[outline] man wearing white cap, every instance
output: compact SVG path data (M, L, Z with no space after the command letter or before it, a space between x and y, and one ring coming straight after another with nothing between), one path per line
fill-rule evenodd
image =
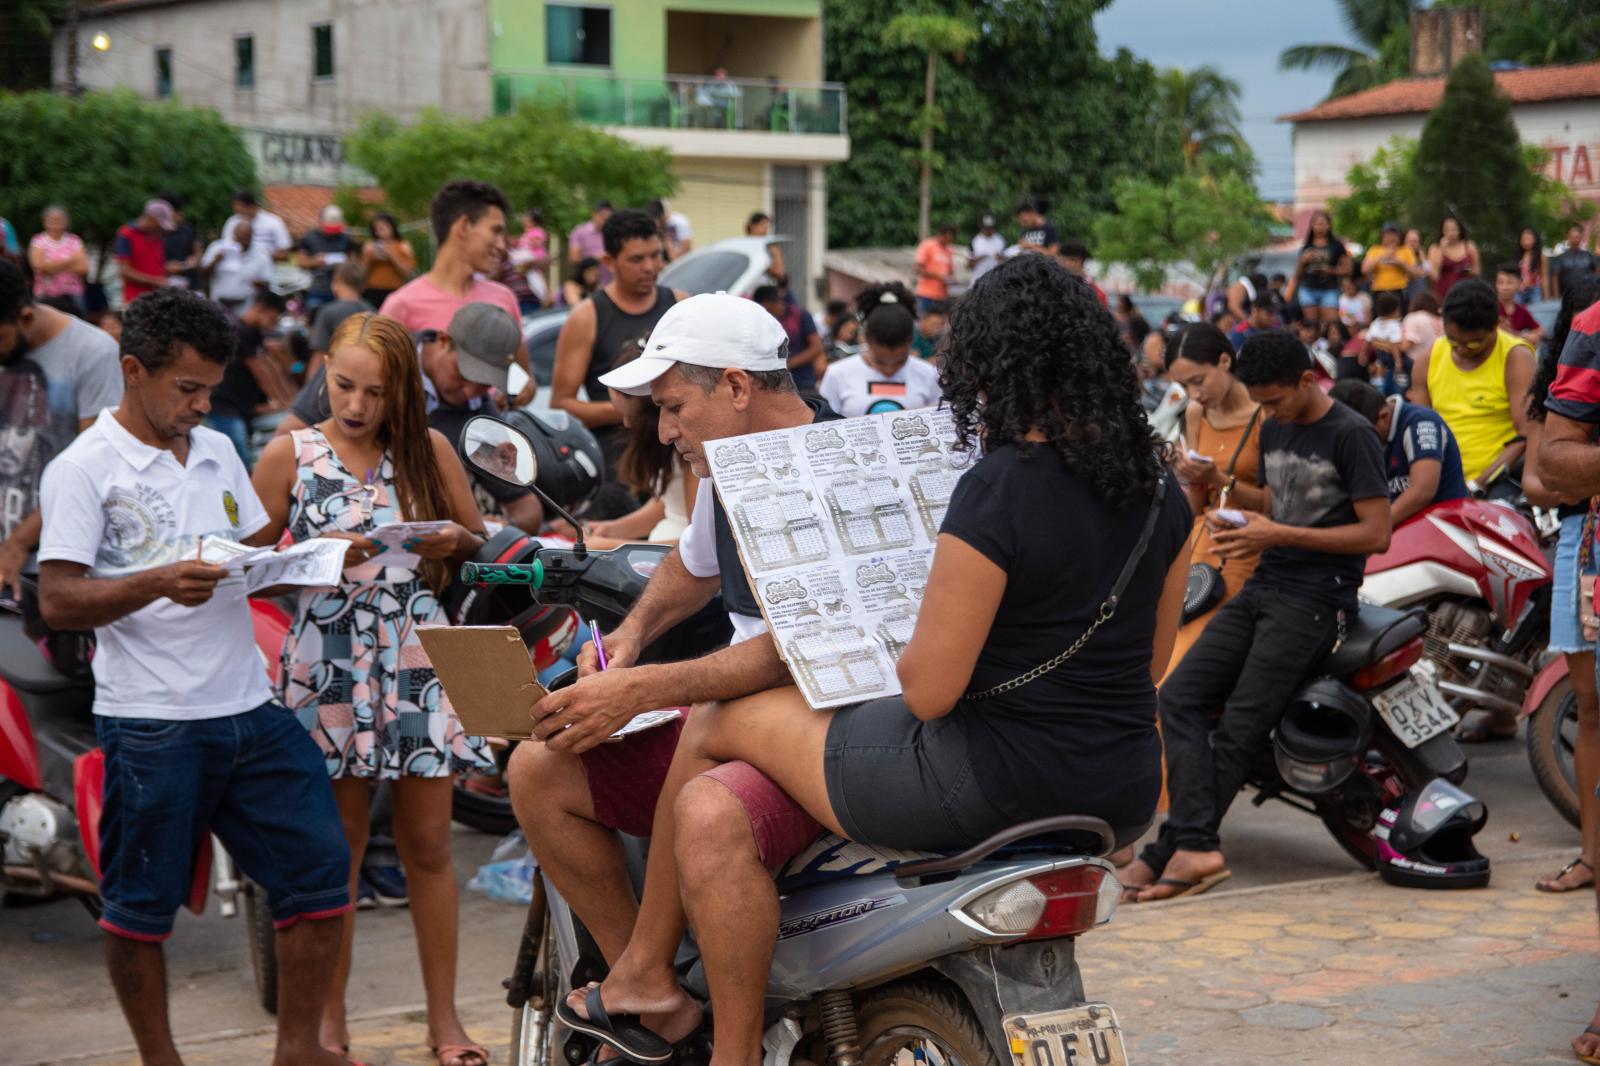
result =
M603 743L615 730L646 710L729 700L793 682L764 623L720 502L708 486L697 494L694 514L676 549L664 558L636 607L615 631L603 635L608 668L601 672L592 645L579 657L580 681L535 705L533 734L547 743L519 745L509 768L513 803L542 869L577 911L613 968L600 1004L600 990L580 990L559 1009L565 1023L627 1048L636 1061L660 1062L699 1025L701 1010L674 985L646 991L629 984L630 960L676 946L683 922L676 884L647 878L643 908L635 901L617 832L647 836L683 722L631 735L619 743ZM672 305L652 331L642 355L599 379L616 392L650 396L660 409L660 435L699 477L709 477L705 442L838 417L824 404L799 397L787 366L788 339L780 324L755 302L720 293L698 295ZM818 825L767 777L744 763L727 763L710 772L749 815L762 862L774 869L809 843ZM734 630L732 645L691 661L635 666L644 647L707 605L720 592Z

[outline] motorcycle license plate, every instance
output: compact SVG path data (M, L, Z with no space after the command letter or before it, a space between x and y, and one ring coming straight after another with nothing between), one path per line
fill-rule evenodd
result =
M1391 730L1406 747L1413 748L1437 735L1446 732L1459 722L1459 715L1442 699L1434 685L1414 676L1407 676L1396 685L1372 697L1374 705Z
M1014 1066L1126 1066L1128 1059L1121 1031L1112 1008L1105 1004L1087 1004L1081 1007L1045 1013L1007 1016L1003 1022Z

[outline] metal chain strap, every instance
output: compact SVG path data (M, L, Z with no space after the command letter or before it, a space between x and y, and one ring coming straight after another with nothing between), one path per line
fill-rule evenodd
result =
M1115 603L1107 599L1101 606L1097 617L1077 640L1064 651L1052 659L1015 678L982 691L967 694L962 698L974 701L988 699L1016 689L1054 670L1075 655L1102 625L1114 615Z

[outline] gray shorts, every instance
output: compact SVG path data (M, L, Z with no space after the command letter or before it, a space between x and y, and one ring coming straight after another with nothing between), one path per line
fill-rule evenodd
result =
M901 696L893 696L837 711L829 726L825 750L825 772L830 804L850 840L896 849L938 851L965 848L1015 823L991 804L975 780L963 724L951 715L925 723L911 714Z

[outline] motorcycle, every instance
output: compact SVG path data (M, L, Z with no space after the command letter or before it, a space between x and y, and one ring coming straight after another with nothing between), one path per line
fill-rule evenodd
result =
M103 796L104 754L97 746L93 710L93 679L68 676L56 668L25 631L21 615L0 612L0 856L0 892L43 898L69 894L99 919L100 842L98 828ZM209 894L215 894L223 917L236 917L242 900L257 986L267 1010L275 1009L276 992L273 920L262 890L239 875L221 843L208 835L196 856L187 907L197 915L204 912ZM250 612L257 647L270 676L276 681L280 655L289 627L289 617L270 601L251 599Z
M915 1059L1048 1066L1056 1060L1126 1063L1121 1031L1111 1006L1086 1001L1075 957L1076 938L1112 918L1121 889L1105 856L1123 842L1099 819L1071 816L1020 824L955 855L888 852L825 835L779 872L781 919L768 990L767 1065L887 1066L907 1050ZM562 1028L553 1007L569 990L604 975L605 963L565 899L539 877L512 974L505 983L512 1012L512 1062L520 1066L583 1063L594 1049L593 1040ZM572 605L603 625L625 615L668 550L662 545L634 545L592 553L579 543L569 550L541 547L530 565L464 564L462 581L527 587L540 602ZM516 484L531 484L535 462L528 443L504 423L475 418L462 433L462 457L483 472ZM690 992L707 999L702 968L689 944L681 974ZM704 1059L704 1046L683 1052L689 1062Z

